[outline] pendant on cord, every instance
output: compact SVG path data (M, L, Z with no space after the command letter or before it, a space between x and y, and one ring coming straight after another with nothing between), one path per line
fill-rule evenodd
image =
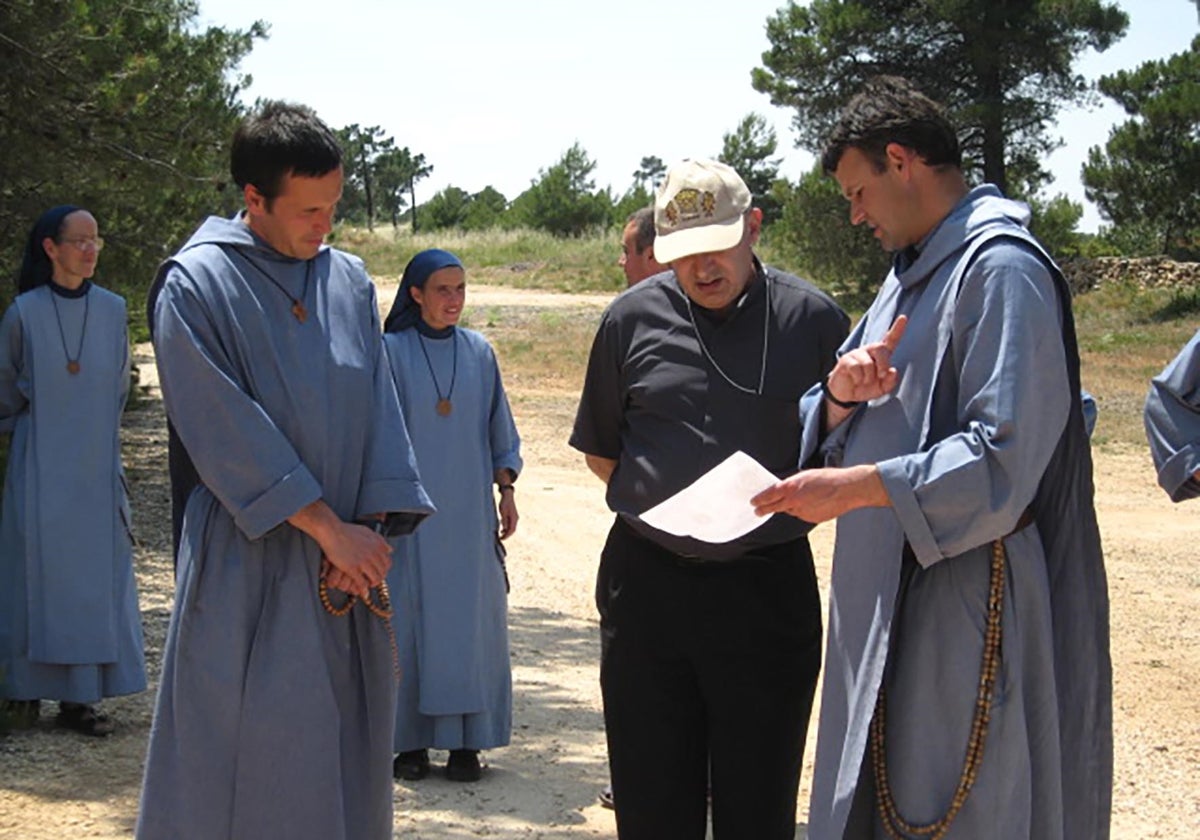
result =
M303 324L306 320L308 314L305 305L300 300L296 299L293 303L291 310L297 321Z
M449 398L442 398L437 401L436 410L439 415L444 417L450 415L452 408L452 404Z
M81 368L80 363L76 360L69 360L66 366L68 373L72 375L78 374Z

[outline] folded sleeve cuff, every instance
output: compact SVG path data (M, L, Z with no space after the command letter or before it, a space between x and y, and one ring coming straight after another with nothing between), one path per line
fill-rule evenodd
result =
M893 509L918 562L925 568L944 558L904 470L903 458L894 458L880 462L876 465Z
M421 484L416 480L396 478L376 480L365 483L360 492L355 517L361 519L378 514L411 513L429 515L437 510Z
M493 464L493 472L500 469L509 469L515 476L519 476L523 468L523 461L519 455L514 454L500 457L496 459Z
M1175 503L1200 496L1200 484L1194 477L1196 470L1200 468L1200 448L1190 443L1174 454L1163 463L1158 475L1160 485L1170 496Z
M250 539L258 539L285 521L302 508L322 498L322 489L310 472L301 464L277 482L265 492L234 514L235 524Z

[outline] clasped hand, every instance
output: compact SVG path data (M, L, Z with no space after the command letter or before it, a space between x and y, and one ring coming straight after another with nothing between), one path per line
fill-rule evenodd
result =
M328 586L364 598L369 594L369 590L384 580L391 565L392 548L383 537L370 528L359 524L342 522L337 530L337 536L323 546L322 572Z

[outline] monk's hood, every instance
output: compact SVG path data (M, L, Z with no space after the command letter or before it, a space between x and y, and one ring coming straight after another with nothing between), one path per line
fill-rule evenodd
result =
M181 254L199 245L212 244L233 246L261 257L268 259L297 262L301 261L282 254L251 230L244 220L244 214L240 212L230 218L211 216L198 228L180 250ZM329 246L322 243L321 251L327 250Z
M897 279L904 288L910 288L925 281L948 259L952 257L977 235L996 224L1015 224L1027 228L1031 215L1027 204L1005 198L994 185L984 184L969 191L950 212L917 246L919 254L911 264L901 269L899 259L893 264Z

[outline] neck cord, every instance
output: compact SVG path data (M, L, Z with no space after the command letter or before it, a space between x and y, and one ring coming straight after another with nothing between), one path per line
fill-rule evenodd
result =
M70 374L77 374L80 369L80 363L86 332L90 303L90 295L84 294L84 314L77 352L73 358L68 351L65 335L57 302L57 294L50 290L62 347L67 361L66 368Z
M457 331L451 335L453 349L452 374L448 392L443 396L427 350L423 336L418 328L417 333L422 352L438 396L437 406L439 414L446 415L450 410L450 400L455 386L457 371Z
M741 392L758 396L762 395L765 383L765 375L767 363L769 339L769 322L771 310L771 285L765 271L762 276L765 287L766 303L764 315L763 334L760 373L757 389L748 388L733 380L719 365L709 351L702 337L695 318L692 303L685 291L684 297L690 321L703 355L722 378L730 385Z
M291 312L300 323L304 323L308 314L304 301L307 296L307 290L313 267L313 258L306 261L305 275L303 288L300 298L295 297L277 280L268 272L260 266L243 250L235 247L234 250L238 252L243 258L292 302Z

